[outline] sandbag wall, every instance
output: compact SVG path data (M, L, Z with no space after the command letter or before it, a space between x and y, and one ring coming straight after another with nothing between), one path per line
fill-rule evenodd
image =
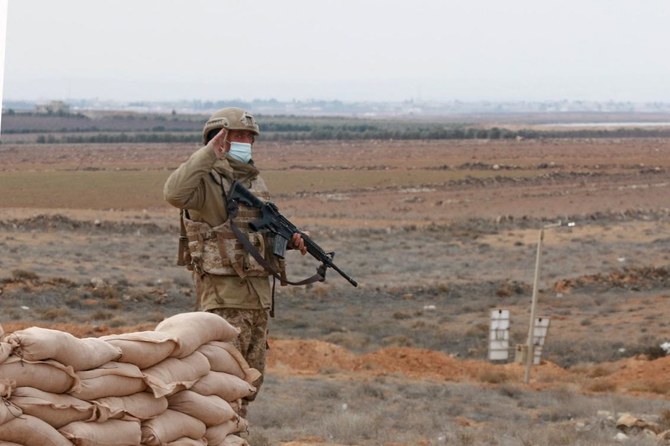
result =
M181 313L161 321L154 330L92 338L78 338L66 332L35 327L6 334L0 329L0 397L0 445L46 446L77 445L87 446L170 445L176 446L205 445L245 446L249 444L238 435L247 430L247 421L239 415L241 399L254 393L257 389L252 385L260 376L260 372L250 367L240 353L230 342L237 337L239 331L217 315L204 312Z

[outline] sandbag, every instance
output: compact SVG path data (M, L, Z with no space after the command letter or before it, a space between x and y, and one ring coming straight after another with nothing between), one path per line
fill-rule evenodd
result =
M154 330L169 334L176 340L177 346L171 354L172 357L183 358L189 355L202 345L211 341L224 341L228 342L234 340L239 334L239 330L231 325L223 318L213 313L205 312L190 312L186 313L182 313L169 317L158 324Z
M11 379L0 378L0 424L2 424L17 417L21 416L23 412L20 407L18 407L9 401L9 400L15 387L15 381Z
M151 420L143 422L141 427L142 435L141 440L143 444L150 446L159 446L176 440L183 437L198 439L205 437L206 426L203 422L183 413L168 409L162 414Z
M37 361L41 360L52 359L66 365L72 366L75 371L90 370L110 361L115 360L121 356L120 349L98 338L86 338L80 339L69 333L61 331L37 327L31 327L26 329L13 332L4 339L14 347L16 355L28 360Z
M68 392L75 397L86 400L93 400L99 398L113 396L127 396L136 393L143 392L147 387L144 381L142 373L138 367L132 364L115 362L109 362L93 370L76 372L80 382Z
M0 425L19 417L23 414L22 409L4 398L0 398Z
M65 393L79 384L79 378L71 366L67 366L53 360L33 361L24 360L21 358L13 355L0 365L0 376L13 379L18 387L32 387L46 392L57 393Z
M253 395L256 390L256 388L247 382L233 375L220 372L211 371L195 383L190 390L203 395L216 395L229 402L232 402L238 399Z
M122 397L106 397L97 399L91 402L98 407L99 418L98 421L104 421L111 418L130 420L134 419L142 421L148 420L154 418L164 412L168 407L168 402L165 397L155 398L151 392L142 392L131 395Z
M141 370L153 366L168 357L173 351L177 344L170 334L156 331L144 331L142 332L128 333L103 336L101 339L118 348L122 351L122 356L116 361L137 365Z
M256 369L250 367L248 363L243 356L235 346L229 342L211 341L198 348L198 351L206 356L210 363L210 367L212 371L222 372L234 375L252 384L261 377L261 372Z
M207 446L207 442L205 438L198 440L186 437L182 437L174 441L167 443L167 446Z
M0 380L0 397L8 398L11 396L12 392L16 387L16 383L14 379L2 377Z
M221 445L224 446L250 446L248 442L244 439L236 435L232 434L231 434L227 436L226 437Z
M235 412L235 413L239 415L241 412L243 404L241 399L236 399L238 400L228 401L227 401Z
M46 422L53 427L58 428L75 421L93 421L96 417L96 409L94 405L90 403L66 394L57 394L45 392L31 387L17 387L9 401L21 408L24 413L34 416Z
M248 429L248 422L243 418L238 418L235 420L229 420L219 425L207 428L205 435L209 446L214 445L215 446L223 444L229 435L242 432L246 432Z
M0 441L4 441L16 443L26 446L72 446L72 443L64 437L53 427L38 418L28 415L23 416L12 420L0 425Z
M11 354L13 350L13 346L10 344L6 342L0 342L0 363L4 362Z
M237 415L229 403L220 397L215 395L205 396L189 390L185 390L168 397L168 407L173 410L187 414L204 422L207 427L224 423L224 422L237 417Z
M64 426L58 430L63 436L77 446L118 446L139 445L141 441L141 429L139 421L110 420L105 422L83 422L77 421Z
M190 388L197 380L209 373L209 362L205 356L197 352L193 352L192 354L181 359L171 357L166 359L158 364L142 371L144 375L146 383L152 390L155 397L168 396L182 390Z

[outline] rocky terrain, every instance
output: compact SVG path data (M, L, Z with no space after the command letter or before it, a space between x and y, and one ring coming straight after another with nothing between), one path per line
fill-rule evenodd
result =
M271 323L270 366L265 386L251 412L251 444L437 444L611 444L620 433L636 444L657 444L670 425L670 359L660 346L670 338L670 142L665 138L501 141L402 141L258 143L256 162L264 172L280 210L328 250L334 250L336 263L361 284L355 289L331 270L327 282L306 288L279 288L276 315ZM0 259L0 322L6 332L32 325L52 327L87 336L150 328L167 316L194 308L189 273L176 266L177 211L162 202L160 187L167 176L194 148L175 144L97 146L4 144L0 145L0 247L5 254ZM490 311L497 309L511 310L511 346L526 340L538 241L541 228L544 234L538 296L538 314L551 320L541 365L533 368L529 384L523 383L523 367L512 362L487 362ZM290 254L290 275L297 279L313 273L314 261ZM642 422L634 426L616 426L626 411Z

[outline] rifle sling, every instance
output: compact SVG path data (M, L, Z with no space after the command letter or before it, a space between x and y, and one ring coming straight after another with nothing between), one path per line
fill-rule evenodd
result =
M319 271L314 275L300 281L294 282L289 280L283 279L279 273L268 263L258 250L250 241L242 231L236 225L233 220L237 212L237 206L235 206L234 213L230 213L232 209L228 208L231 228L236 237L242 244L245 250L265 269L275 278L281 282L296 286L310 284L319 281L323 281L325 278L323 274Z
M190 270L192 267L187 234L184 222L184 214L188 215L188 211L185 209L180 209L180 233L179 238L178 249L177 266L187 266Z
M276 279L282 284L289 284L295 286L306 285L325 280L326 265L324 264L317 268L317 273L305 279L296 282L288 280L272 267L248 238L237 226L234 222L234 218L236 217L239 207L238 203L228 199L224 186L224 179L220 176L220 184L222 192L223 201L227 208L231 229L239 242L243 245L245 251L251 255L273 278L272 294L271 296L272 302L270 312L270 316L274 318L275 286ZM212 173L210 173L213 179L218 183Z

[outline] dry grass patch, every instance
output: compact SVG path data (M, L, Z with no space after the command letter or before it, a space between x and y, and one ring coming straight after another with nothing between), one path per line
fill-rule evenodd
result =
M663 381L654 380L656 381L636 381L632 383L628 386L628 390L636 392L652 393L662 395L670 395L670 381L661 382Z
M124 209L131 208L140 209L159 206L167 207L162 196L163 185L169 173L165 171L98 171L94 172L72 171L46 171L42 172L4 172L0 180L0 187L4 192L0 197L0 207L65 208L102 209L117 208Z
M593 392L612 392L616 390L617 386L615 382L606 380L596 379L586 385L586 389Z

